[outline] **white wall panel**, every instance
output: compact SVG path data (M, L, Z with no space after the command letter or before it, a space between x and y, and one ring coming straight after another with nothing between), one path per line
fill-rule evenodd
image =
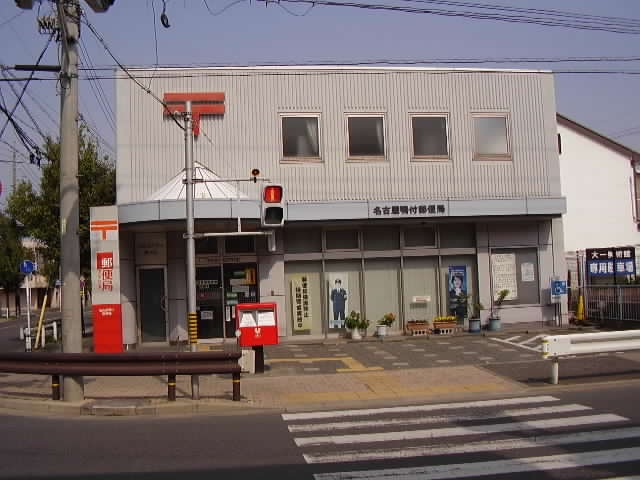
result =
M555 115L553 80L551 73L446 71L423 69L354 69L218 68L214 69L160 70L159 77L175 74L175 78L157 78L152 81L152 89L159 98L166 92L185 92L220 91L225 93L226 112L223 117L205 116L201 118L202 133L194 144L194 158L223 178L248 176L252 168L259 168L265 176L285 185L288 201L323 201L385 199L485 199L559 196L560 192L556 176L555 125L549 122ZM184 167L184 133L170 119L162 117L162 107L148 94L127 80L118 80L118 89L118 204L142 201ZM320 144L322 164L281 163L280 113L320 113ZM508 112L513 161L473 161L472 112ZM348 113L384 114L386 159L381 162L348 162L346 117ZM413 162L410 113L447 113L449 118L449 160ZM133 74L146 75L152 71L134 69ZM250 186L242 183L241 189L248 193ZM191 78L179 78L188 72Z

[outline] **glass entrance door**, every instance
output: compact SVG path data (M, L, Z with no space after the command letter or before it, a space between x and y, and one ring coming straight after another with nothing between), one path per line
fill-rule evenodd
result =
M198 315L198 338L202 339L219 338L223 338L224 334L222 308L222 293L221 270L219 266L212 266L208 267L198 267L196 270L196 307Z
M139 309L141 340L143 343L148 342L167 342L166 273L166 267L141 267L138 269Z

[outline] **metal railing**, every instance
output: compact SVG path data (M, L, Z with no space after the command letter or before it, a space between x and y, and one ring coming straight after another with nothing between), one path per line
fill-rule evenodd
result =
M593 322L605 323L610 322L640 322L640 285L614 285L610 286L587 286L581 287L580 292L584 297L584 303L586 318ZM578 298L573 292L572 297Z
M640 349L640 330L627 330L610 332L573 334L546 336L542 338L542 358L552 360L551 369L550 383L557 384L559 375L559 358L571 355L588 354L623 351Z
M146 376L167 375L168 401L176 401L176 375L220 374L232 374L233 401L240 401L240 376L241 370L238 360L242 354L239 350L230 352L142 352L120 353L54 353L36 352L0 353L0 372L50 375L52 379L52 400L60 400L60 377L65 375L70 376Z

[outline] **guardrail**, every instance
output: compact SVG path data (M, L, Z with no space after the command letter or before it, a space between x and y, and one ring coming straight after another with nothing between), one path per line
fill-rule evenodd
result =
M640 349L640 330L629 330L627 331L621 331L594 333L588 333L546 336L542 340L542 354L543 358L552 360L550 383L554 384L558 384L559 368L559 358L566 356L573 355L623 351Z
M59 329L58 324L61 320L52 320L43 324L43 333L41 336L41 345L43 349L46 344L46 340L47 332L51 332L50 333L55 342L58 340L58 333ZM19 328L19 338L21 341L25 341L28 327L24 326ZM31 326L30 337L32 340L36 340L36 335L37 326Z
M144 376L167 375L168 401L176 401L176 375L220 374L232 374L233 397L234 401L240 401L240 377L241 369L237 361L241 356L240 350L232 352L141 352L119 353L54 353L36 352L0 353L0 372L11 373L42 374L52 376L52 400L60 400L60 377L65 375L70 376Z

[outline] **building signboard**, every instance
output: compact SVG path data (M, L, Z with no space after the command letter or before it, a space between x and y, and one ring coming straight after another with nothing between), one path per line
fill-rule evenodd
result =
M635 248L630 245L625 247L615 247L586 249L585 255L586 263L586 271L588 276L597 277L603 277L610 276L615 284L616 277L625 278L628 276L635 276L636 271L635 260Z

